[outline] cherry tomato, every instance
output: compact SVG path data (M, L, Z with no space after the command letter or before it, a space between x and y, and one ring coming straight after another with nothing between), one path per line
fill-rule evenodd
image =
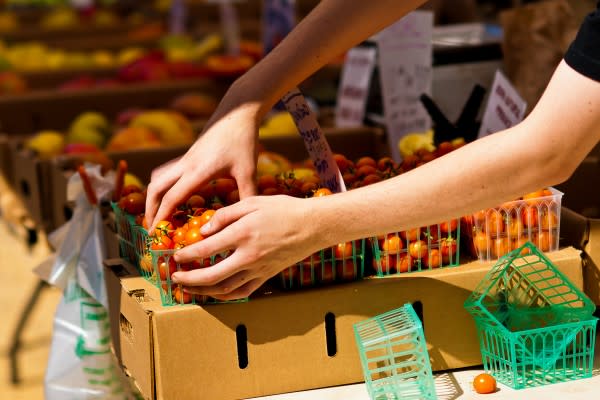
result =
M363 185L368 185L382 181L383 178L376 174L370 174L366 176L365 176L362 181Z
M440 227L441 232L446 233L454 232L457 228L458 222L457 218L446 222L441 222Z
M369 175L375 175L377 174L377 170L375 166L369 165L363 165L358 167L355 173L356 177L363 178Z
M400 236L406 241L410 241L411 242L417 240L420 236L421 232L421 228L413 228L408 230L400 232Z
M274 187L270 187L263 190L262 195L268 196L269 195L276 195L281 194L281 191L279 189L279 188Z
M139 263L142 270L148 273L152 273L153 271L152 255L149 253L143 255L140 259Z
M396 234L389 234L383 242L382 246L382 250L387 253L390 254L390 253L397 254L404 248L403 243L400 237Z
M492 254L496 257L500 257L508 253L509 251L509 243L508 238L504 237L498 237L492 241Z
M344 155L340 154L334 154L333 157L339 169L342 174L348 170L351 166L351 162Z
M486 234L485 232L480 231L475 234L473 241L474 241L474 246L476 250L478 255L485 256L487 257L488 246L488 242L490 239Z
M187 232L188 228L180 227L175 230L173 234L172 239L176 246L177 245L185 245L185 236Z
M380 273L386 275L395 273L397 268L398 260L398 256L395 254L386 254L381 256L378 264L375 258L373 260L373 268Z
M341 280L346 281L355 280L358 276L355 270L355 265L352 259L347 259L345 260L336 262L336 276L337 280Z
M155 236L171 236L174 230L174 228L170 221L166 221L164 220L158 222L155 228L154 233Z
M232 178L219 178L213 181L215 186L214 190L216 195L221 198L225 199L229 193L237 189L236 181Z
M457 244L455 239L451 238L445 238L440 241L440 248L439 250L441 254L443 263L448 265L452 261L455 256L456 258L457 248Z
M486 373L483 373L476 376L473 382L473 387L476 392L480 394L488 394L493 393L497 390L496 381L494 377Z
M204 207L206 202L204 198L202 196L198 195L193 195L187 200L186 205L189 208L200 208Z
M353 242L347 242L343 243L338 243L334 248L335 259L343 259L352 257L353 253Z
M226 203L229 205L233 204L240 201L239 189L234 189L233 191L229 192L227 196L226 197Z
M528 228L533 228L538 226L538 209L534 206L528 206L521 210L522 212L522 221L524 226Z
M390 157L381 157L377 162L377 169L380 171L385 171L396 168L396 164L392 158Z
M200 228L198 227L190 227L185 234L185 236L184 240L186 245L190 245L194 243L198 242L204 239L200 232Z
M192 303L193 297L190 293L184 292L179 286L175 286L172 291L172 295L176 303L183 304L187 304Z
M122 188L120 196L122 198L132 193L141 193L142 191L142 189L136 185L130 184L128 185L127 185Z
M330 283L334 281L334 271L333 266L331 262L326 262L321 266L315 267L315 278L318 283L324 283L322 284Z
M365 157L361 157L355 164L356 168L359 168L365 165L375 167L377 166L377 162L371 157L367 157L369 156Z
M499 210L491 210L487 215L485 222L485 230L490 236L494 237L504 232L504 221L501 214Z
M151 248L152 250L161 251L172 249L174 244L172 240L169 236L165 235L157 237L154 237L152 241Z
M159 274L161 281L167 281L167 276L169 277L177 271L177 267L173 257L169 257L167 262L164 257L159 257L157 261L158 263Z
M259 193L263 193L265 189L270 188L276 188L277 186L277 180L275 176L271 175L261 175L258 179L257 186Z
M521 220L517 218L508 218L507 227L506 231L507 231L511 239L515 239L520 237L521 235L525 233L525 229Z
M397 269L399 273L404 273L409 272L411 271L414 264L414 260L410 257L406 256L402 257L401 257L397 266Z
M321 197L325 196L330 195L332 194L331 190L327 188L320 188L314 192L313 197Z
M551 230L557 228L558 224L558 219L556 214L552 211L548 211L545 215L542 216L541 221L541 228L544 230Z
M411 257L416 259L420 259L426 256L428 251L427 243L421 240L416 240L418 241L411 242L409 245L409 252Z
M535 245L542 251L547 252L554 246L554 235L552 231L546 231L542 230L542 231L537 232L534 236L533 240Z
M133 192L124 197L119 200L119 206L126 212L130 214L135 215L143 213L145 209L145 203L146 197L141 193L137 192Z
M441 266L442 258L438 249L431 249L430 253L426 255L425 262L425 264L428 268L433 269L438 268Z

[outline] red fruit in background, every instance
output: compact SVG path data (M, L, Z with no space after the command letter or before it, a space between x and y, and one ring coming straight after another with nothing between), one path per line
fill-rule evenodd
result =
M233 204L240 201L239 189L235 189L227 194L226 199L226 203L229 205Z
M198 195L192 195L186 202L186 206L189 208L200 208L204 207L206 202L204 198L202 196Z
M218 77L231 77L231 78L240 76L253 66L255 61L251 57L244 55L235 56L225 55L212 55L207 58L205 64L209 73L213 76Z
M377 162L371 157L367 157L369 156L365 157L361 157L355 164L356 168L359 168L365 165L368 165L374 167L374 168L377 167Z
M14 72L10 71L0 72L0 94L16 94L23 93L27 91L27 83L23 77Z
M405 157L404 158L401 164L401 168L405 171L408 171L415 168L417 164L420 160L416 155L409 155Z
M237 189L237 185L235 180L231 178L218 178L213 181L214 187L214 191L215 195L222 199L226 198L229 193Z
M141 193L137 192L133 192L124 197L119 200L119 204L124 211L130 214L135 215L143 213L145 209L145 205L146 197Z
M349 172L345 172L342 177L346 185L346 186L350 186L355 182L357 178L354 173Z
M369 165L363 165L358 167L357 168L355 174L358 178L363 178L369 175L375 175L377 174L377 170L375 166Z
M377 169L380 171L386 171L390 169L394 169L397 167L395 162L394 161L391 157L381 157L377 162Z
M176 79L181 78L196 78L207 77L210 73L209 69L202 65L197 64L189 62L181 61L174 62L172 61L167 64L168 76Z
M136 185L130 184L124 186L121 191L121 197L124 197L132 193L142 193L142 189Z
M257 181L257 186L259 193L262 193L265 189L270 188L276 188L277 186L277 180L275 176L267 174L260 176Z
M260 42L249 40L240 40L239 46L239 50L241 54L251 57L255 62L259 60L263 57L263 53L264 53L262 44Z
M79 90L94 87L95 85L95 80L92 76L83 75L69 80L58 86L58 90L61 91Z
M454 146L449 142L443 142L438 145L438 147L435 152L438 158L454 150Z
M342 174L348 170L351 164L350 165L350 160L347 159L344 155L340 154L334 154L333 157L339 169Z
M270 187L265 189L262 192L262 194L267 196L270 195L276 195L281 194L280 190L278 188Z
M363 185L367 185L376 183L382 181L382 178L378 175L374 174L370 174L366 176L365 176L362 181Z
M98 147L92 144L86 143L69 143L64 146L63 151L64 154L72 154L91 153L95 153L101 151Z

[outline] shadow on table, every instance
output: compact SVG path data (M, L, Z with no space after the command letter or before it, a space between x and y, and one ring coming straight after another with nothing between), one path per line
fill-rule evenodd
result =
M464 393L454 376L452 372L446 372L435 376L435 384L437 396L438 400L453 400L458 398Z

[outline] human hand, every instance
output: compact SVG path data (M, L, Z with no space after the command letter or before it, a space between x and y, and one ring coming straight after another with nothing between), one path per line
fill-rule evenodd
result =
M239 202L216 211L209 223L203 226L202 234L208 236L201 241L177 251L174 259L180 263L208 257L228 250L232 252L228 257L211 267L184 272L177 272L172 276L173 282L182 284L189 293L207 295L223 300L229 300L247 297L271 277L323 247L320 243L319 228L310 223L309 213L311 200L278 195L276 196L256 196L243 199Z
M255 194L254 176L256 168L256 140L259 122L256 107L247 104L237 107L229 107L222 104L208 123L204 132L184 155L161 166L153 171L147 193L146 208L146 220L152 232L155 223L166 218L168 214L204 183L221 174L231 175L236 181L241 199Z

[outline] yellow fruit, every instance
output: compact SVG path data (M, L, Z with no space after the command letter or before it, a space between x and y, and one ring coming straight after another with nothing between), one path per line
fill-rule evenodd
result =
M281 112L276 114L275 114L266 121L259 129L259 138L263 138L277 136L290 136L297 135L298 131L295 123L291 115L287 112Z
M144 186L140 179L134 175L130 173L126 173L125 177L124 178L124 186L130 185L134 185L142 189L144 188Z
M402 157L414 154L418 149L424 149L430 151L434 151L435 147L433 143L433 132L434 131L430 130L422 133L411 133L407 134L400 139L398 143L399 151Z
M53 157L61 153L63 149L65 140L62 133L55 131L42 131L27 141L26 140L25 147L34 151L38 154L39 157L45 159Z
M466 143L464 138L460 137L459 137L452 140L451 143L453 146L457 146L464 145Z
M40 25L46 28L55 29L61 29L78 25L79 23L79 18L76 12L70 8L66 7L60 7L50 12L43 17L40 22Z
M143 48L128 47L120 51L117 57L118 64L126 64L131 62L141 57L145 52Z
M144 127L156 133L164 145L182 145L191 144L195 138L192 126L187 119L180 114L172 111L151 111L143 112L133 118L129 125L131 127Z
M14 31L19 28L19 22L17 17L14 13L6 11L8 12L0 12L0 32L5 32L3 33Z
M95 66L108 67L114 66L116 63L115 57L109 52L104 50L99 50L92 53L91 57L92 61Z
M215 34L208 35L196 45L191 50L190 58L195 61L201 61L209 55L217 52L222 49L223 45L223 39L221 35Z
M299 180L304 180L304 179L309 177L316 176L316 172L312 169L308 168L296 168L285 172L285 175L289 175L293 174L294 178L295 178Z

